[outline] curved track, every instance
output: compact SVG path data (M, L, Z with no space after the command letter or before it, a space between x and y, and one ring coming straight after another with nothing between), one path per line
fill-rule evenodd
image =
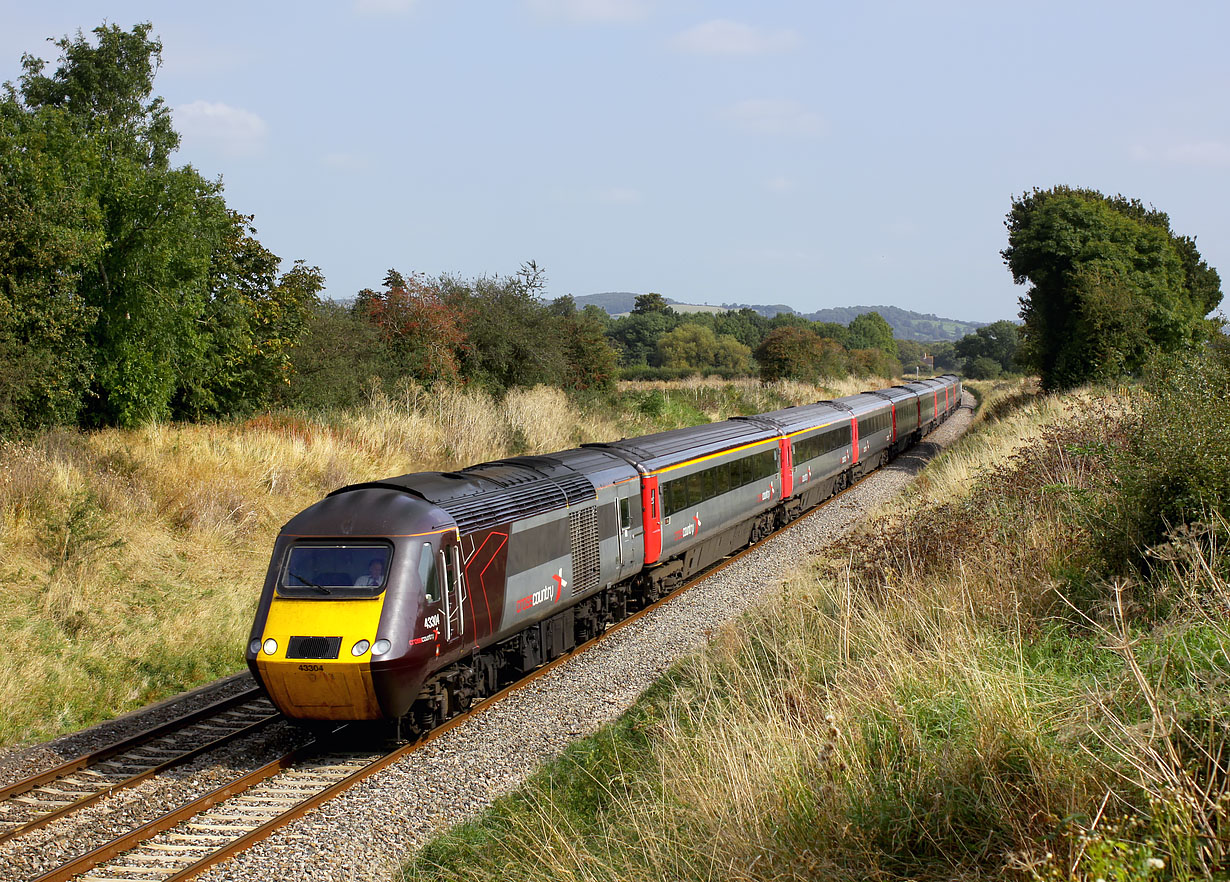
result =
M682 586L511 685L457 715L415 742L356 751L353 744L371 740L372 729L345 724L137 827L35 878L33 882L58 882L78 877L103 882L189 879L254 844L347 789L453 729L511 693L526 686L757 549L775 537L794 528L855 487L857 483L835 494L769 535L688 579ZM152 777L280 718L256 688L139 734L103 751L73 760L0 790L0 813L13 803L31 811L32 818L0 828L0 841L15 838ZM186 734L197 746L177 751L163 743L169 738L182 745Z

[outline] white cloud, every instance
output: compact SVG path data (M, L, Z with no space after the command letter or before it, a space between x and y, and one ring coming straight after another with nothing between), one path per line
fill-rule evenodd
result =
M725 120L743 131L758 134L814 137L824 134L825 124L820 115L791 99L750 99L741 101L722 110L720 116Z
M257 114L221 103L202 101L195 101L174 109L174 123L186 141L196 142L210 147L228 156L240 156L258 154L263 148L268 132L268 125Z
M379 15L397 15L406 13L417 5L418 0L354 0L354 7L359 13Z
M651 8L651 0L527 0L528 7L535 13L545 18L582 23L623 23L643 20L649 15Z
M620 205L629 205L638 204L643 201L643 194L638 190L631 188L612 187L597 191L594 195L597 201L605 204Z
M792 50L800 44L800 38L795 31L784 29L769 30L725 19L717 19L693 27L679 34L674 41L674 45L681 50L698 54L719 55L752 55L780 53Z

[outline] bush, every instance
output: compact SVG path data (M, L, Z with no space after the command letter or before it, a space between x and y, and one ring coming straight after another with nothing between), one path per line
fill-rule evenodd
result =
M1138 397L1138 423L1125 446L1112 452L1113 466L1119 478L1118 491L1109 500L1102 519L1109 527L1105 542L1107 562L1113 570L1116 563L1143 564L1146 549L1164 541L1173 529L1188 523L1224 520L1230 495L1230 352L1213 348L1201 356L1186 354L1161 357L1151 368L1143 394Z

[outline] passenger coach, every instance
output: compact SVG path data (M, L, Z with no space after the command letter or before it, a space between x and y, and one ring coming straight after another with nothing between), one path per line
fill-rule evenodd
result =
M538 456L515 457L444 473L415 473L341 488L286 523L277 539L248 646L248 664L283 714L306 720L394 719L422 732L662 596L705 567L785 524L896 455L947 418L960 402L961 383L947 376L753 416Z

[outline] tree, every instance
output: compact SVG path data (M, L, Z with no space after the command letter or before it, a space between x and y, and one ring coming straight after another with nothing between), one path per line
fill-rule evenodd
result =
M637 315L643 315L653 313L675 313L661 293L652 293L637 295L631 313Z
M602 322L589 315L588 308L584 311L561 318L560 344L566 367L560 385L567 389L605 391L614 387L618 366L618 355L608 341Z
M109 25L57 41L60 63L50 75L44 60L25 54L19 89L7 83L0 104L0 176L4 185L0 253L0 355L11 360L0 372L0 408L27 425L76 419L89 423L130 425L173 416L222 415L258 405L286 373L288 349L305 325L304 273L300 271L281 288L275 274L278 260L255 242L249 220L227 209L220 182L207 180L190 167L173 167L169 159L180 141L163 100L152 93L162 48L146 22L128 31Z
M1221 301L1220 279L1199 257L1193 240L1173 235L1167 215L1120 196L1108 198L1093 190L1056 187L1048 191L1036 190L1015 200L1006 220L1009 244L1002 255L1016 283L1031 286L1021 299L1022 333L1019 361L1039 373L1044 388L1051 390L1138 373L1154 353L1178 351L1206 338L1211 329L1204 316Z
M619 351L621 364L627 366L657 364L657 342L660 337L680 324L680 320L673 310L656 310L640 313L634 313L615 319L606 332Z
M824 377L840 376L845 374L845 351L836 342L821 338L810 330L792 325L787 325L771 330L754 354L760 368L761 379L767 382L782 379L794 379L809 382L816 382Z
M955 344L955 353L966 361L965 374L975 378L992 378L986 375L988 368L984 365L978 369L983 376L977 376L970 372L970 363L977 359L985 359L995 363L998 367L993 376L997 376L1002 372L1009 372L1014 369L1020 338L1020 329L1014 322L1002 320L977 329L974 333L967 335Z
M679 370L686 370L702 373L719 370L732 374L745 373L749 369L751 350L732 337L725 335L720 337L702 324L687 322L660 336L657 345L659 362L664 367Z
M439 282L446 304L459 311L465 340L459 351L462 375L497 391L540 384L562 385L568 361L563 349L560 316L554 315L540 297L546 283L545 273L532 261L528 261L511 277L482 277L470 282L447 276Z
M429 384L439 381L451 382L459 379L461 370L458 353L466 340L464 308L454 300L449 303L439 288L419 274L404 275L390 269L385 284L400 282L379 292L367 289L359 293L354 310L379 331L381 339L399 374L412 377L420 383Z
M318 410L353 408L362 403L365 393L375 384L392 383L399 375L396 365L382 338L380 329L350 307L328 300L317 300L309 314L305 333L288 354L293 366L289 382L276 388L276 400L284 406Z
M879 313L873 311L858 315L848 324L849 335L845 344L849 350L868 349L879 349L891 358L895 358L897 353L892 327Z
M97 176L99 157L90 142L76 132L62 113L54 109L34 111L22 106L11 85L0 102L0 432L76 421L95 362L87 335L99 311L79 294L83 267L97 262L106 244L97 202L90 197L91 181Z
M890 355L880 348L850 349L849 354L850 371L854 376L865 377L890 377L900 376L902 372L901 364L897 360L895 355Z

